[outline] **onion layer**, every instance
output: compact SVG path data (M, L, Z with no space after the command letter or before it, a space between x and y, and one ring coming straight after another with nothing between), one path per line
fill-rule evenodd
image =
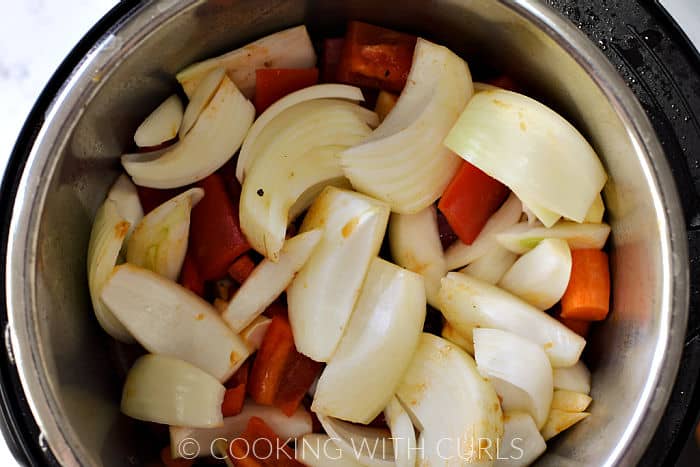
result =
M504 435L500 447L499 457L494 463L494 467L526 467L533 463L540 455L544 453L547 447L545 441L539 431L530 415L524 412L509 412L504 415Z
M555 368L553 374L554 388L557 389L566 390L586 394L590 394L591 384L591 373L582 361L578 361L575 365L569 367Z
M174 425L185 425L194 427L205 428L220 426L223 422L221 407L225 391L224 386L209 374L185 361L158 355L146 355L137 360L128 373L124 387L121 404L121 411L130 417L146 421Z
M137 129L134 135L134 141L138 147L151 147L159 145L175 138L183 118L183 108L182 103L177 95L172 95L157 107L141 124Z
M584 412L576 413L553 409L550 413L549 417L546 423L542 428L541 433L545 441L550 439L569 428L580 421L588 417L591 414Z
M482 256L472 262L460 271L460 272L471 276L491 284L497 284L508 270L513 266L517 259L517 255L499 245L494 245Z
M349 423L320 414L318 414L318 418L323 428L343 453L343 457L348 457L356 460L362 465L369 467L391 467L395 465L394 460L393 444L391 438L391 433L384 429L370 427Z
M391 435L393 442L393 449L395 456L396 467L415 467L416 461L415 457L416 449L416 443L415 430L408 414L399 401L394 396L385 409L384 414L387 424L391 431Z
M217 90L225 75L225 70L221 68L215 68L208 73L197 87L194 93L190 98L179 128L179 137L182 139L192 128L202 112L210 102Z
M402 376L409 364L418 343L426 314L424 285L421 276L376 257L370 265L363 287L344 336L320 377L312 406L312 411L348 421L366 424L372 421L389 403Z
M126 237L126 242L136 226L140 222L144 215L136 187L126 174L121 174L113 184L107 196L107 199L113 201L116 205L117 210L120 216L125 220L130 223L130 227Z
M472 86L470 72L464 61L448 49L418 38L407 83L393 110L365 142L341 154L341 161L346 175L356 189L389 203L393 211L406 214L418 212L432 204L443 192L459 166L459 158L441 144L445 137L472 95Z
M571 249L602 249L606 242L610 232L610 226L606 224L583 224L566 221L561 221L551 228L529 226L527 223L519 223L497 234L495 239L504 247L518 254L526 253L535 247L545 238L557 238L566 240Z

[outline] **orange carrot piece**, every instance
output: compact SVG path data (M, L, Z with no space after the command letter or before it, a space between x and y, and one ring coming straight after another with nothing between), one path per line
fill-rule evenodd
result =
M276 433L261 419L257 417L251 417L245 431L230 443L230 454L236 467L257 467L264 466L287 467L304 467L295 459L294 450L284 445L285 440L280 439Z
M609 312L610 292L610 277L608 255L600 250L590 249L572 250L572 268L569 283L561 302L562 307L561 318L588 321L604 320Z
M559 321L563 324L568 328L576 333L582 337L586 338L588 334L590 329L591 321L587 321L567 318L558 317Z
M250 256L246 254L241 256L232 263L228 270L228 272L232 279L241 285L249 277L256 266L254 262Z
M224 399L222 405L222 413L224 417L228 417L238 415L242 410L244 405L246 392L246 384L240 384L232 388L227 389L224 395Z

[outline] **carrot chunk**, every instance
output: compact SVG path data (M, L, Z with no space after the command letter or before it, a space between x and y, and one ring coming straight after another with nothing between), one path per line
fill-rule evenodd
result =
M254 102L256 110L259 115L271 105L283 97L295 91L317 84L319 77L319 70L316 68L308 69L260 69L256 70L256 86Z
M204 296L205 290L205 282L202 278L198 270L196 262L193 256L188 252L185 257L181 271L179 281L180 284L191 291L200 296Z
M244 432L230 443L229 454L237 467L264 467L268 466L281 467L303 467L303 465L295 459L294 451L289 447L285 445L285 440L280 439L278 435L259 417L251 417Z
M568 286L561 301L561 318L587 321L593 321L604 320L609 312L610 292L610 277L608 256L604 251L593 249L572 250L572 268Z
M232 279L239 284L243 284L252 273L256 266L252 258L248 255L243 255L232 263L228 270L228 272Z

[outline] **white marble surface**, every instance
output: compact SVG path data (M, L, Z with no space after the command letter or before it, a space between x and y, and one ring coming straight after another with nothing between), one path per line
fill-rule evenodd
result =
M3 13L0 17L0 101L5 106L0 115L0 177L4 171L6 162L16 137L33 103L54 70L72 47L97 19L116 4L117 0L2 0ZM687 30L688 35L700 45L700 8L697 0L662 0L663 3ZM0 438L0 465L9 467L15 464L6 447Z

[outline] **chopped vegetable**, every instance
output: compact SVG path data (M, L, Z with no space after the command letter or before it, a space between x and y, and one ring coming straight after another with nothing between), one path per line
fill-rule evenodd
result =
M182 103L177 95L172 95L160 104L141 124L137 129L134 135L134 141L138 147L151 147L160 145L175 138L181 123L183 116L183 107Z
M545 425L541 428L541 433L545 441L547 441L582 420L588 417L590 413L583 412L577 413L563 411L555 409L552 409Z
M559 368L555 368L553 371L553 378L554 389L559 389L588 394L590 393L591 381L591 374L587 367L580 360L574 365L569 367Z
M204 280L213 280L226 276L228 266L237 258L250 249L249 245L239 227L238 206L236 202L232 202L228 194L222 177L216 173L199 182L199 186L205 191L205 196L192 211L190 239L190 249L196 261L199 272Z
M132 418L159 423L204 428L220 426L223 422L221 410L225 389L221 383L204 371L184 361L159 355L145 355L137 360L127 375L121 402L121 411Z
M179 285L155 273L129 264L116 267L102 290L102 300L142 346L152 353L181 359L199 367L221 381L226 381L246 359L250 352L241 338L230 329L211 305Z
M228 273L231 278L239 284L242 284L249 278L256 266L255 263L249 254L244 254L234 261L228 269Z
M455 329L449 322L445 322L441 332L441 337L459 347L465 351L472 356L474 355L474 347L472 338L467 338L458 333Z
M367 424L383 411L391 399L417 347L425 318L425 295L422 277L376 257L371 263L361 292L346 331L337 349L329 361L318 382L312 408L314 412L353 422Z
M561 317L565 319L573 319L591 321L605 320L609 311L610 293L610 277L608 257L606 253L600 250L590 249L581 249L572 252L572 262L571 277L561 302Z
M572 255L567 242L561 239L544 239L536 247L519 258L505 274L498 285L502 288L511 292L537 308L544 310L551 308L561 299L567 287L572 269Z
M296 411L304 395L317 376L321 369L322 365L299 353L295 347L291 328L287 319L281 315L276 315L272 320L255 358L249 381L249 393L258 404L278 406L284 413L290 416Z
M185 257L180 275L179 282L185 288L202 297L205 292L205 282L199 273L194 257L188 253Z
M381 91L377 97L377 101L375 105L375 112L378 116L380 122L384 121L388 115L395 106L398 100L398 95L393 94L386 91Z
M187 249L190 226L190 215L192 208L204 197L204 191L199 188L193 188L173 198L147 214L137 226L128 242L126 259L129 263L148 269L174 281L180 276Z
M186 94L191 97L201 82L211 70L220 67L225 69L229 77L246 97L250 98L254 95L256 76L256 70L262 68L309 68L315 66L316 62L315 52L306 28L302 25L278 32L262 38L245 46L220 56L191 65L178 73L176 77L182 86Z
M541 346L515 334L495 329L480 328L473 331L475 358L480 373L489 379L499 396L504 411L522 410L531 414L539 430L545 423L550 410L553 394L553 383L552 368L546 354Z
M336 74L337 81L364 87L378 88L393 92L401 92L405 85L409 74L416 44L416 37L380 27L352 20L348 25L341 57Z
M128 155L122 157L122 164L136 184L156 188L175 188L191 184L209 176L222 166L239 148L254 119L255 110L251 102L244 97L232 81L225 77L216 92L187 135L157 158L152 160L146 160Z
M578 360L585 345L585 340L567 328L555 319L504 290L464 274L452 272L443 279L440 292L441 310L449 323L461 334L469 338L475 328L493 328L514 333L544 347L553 367L557 368L573 365Z
M421 457L417 465L460 465L464 462L474 463L496 459L496 443L483 447L479 439L499 439L503 433L502 413L497 395L493 388L478 372L474 360L461 349L441 338L430 334L423 333L417 350L396 394L421 432L418 443L423 449L416 453Z
M261 146L267 145L269 141L265 138L259 140L260 135L267 126L279 115L288 109L304 102L320 99L340 99L355 102L365 101L362 92L359 88L351 86L338 84L321 84L300 90L292 93L277 101L258 117L250 129L241 148L236 167L236 177L240 182L244 181L245 177Z
M305 467L296 460L294 452L290 447L284 445L286 440L281 439L261 418L251 417L244 432L229 444L230 455L234 458L235 465L242 467L264 466L285 467ZM262 439L266 442L258 442Z
M343 452L343 456L350 456L364 466L377 467L390 467L395 465L394 460L393 444L391 439L391 434L387 429L353 424L320 414L318 414L318 418L324 430L330 437L338 448Z
M494 461L494 467L526 467L533 463L547 448L545 441L536 426L531 416L524 412L515 411L504 414L504 436L499 445L500 449L498 458Z
M335 351L346 328L371 261L378 253L385 233L390 209L382 203L363 195L328 186L315 201L309 210L302 225L301 231L323 228L323 234L319 245L295 278L287 291L289 314L297 347L300 352L318 361L328 361Z
M438 209L444 214L452 229L463 243L468 245L472 244L482 230L489 219L499 208L507 197L509 192L507 187L465 161L447 187L438 205Z
M240 333L241 338L245 341L251 351L258 350L262 344L265 335L271 323L271 318L261 315L256 318L244 329Z
M389 240L392 257L397 264L423 276L427 300L433 306L438 307L437 299L440 286L440 280L447 274L447 268L439 235L436 210L434 206L430 206L415 214L393 214L390 219L389 228Z
M321 434L309 434L304 436L297 442L295 451L296 459L309 467L361 467L364 465L357 461L354 455L343 451L336 445L335 441L327 435Z
M343 178L343 172L338 160L338 154L362 140L371 133L370 124L376 124L376 114L351 102L326 99L316 99L298 104L283 111L260 133L261 146L252 151L253 156L244 182L240 206L241 226L248 240L257 251L276 262L285 237L291 209L307 190L334 184Z
M490 284L497 284L516 261L518 257L517 255L499 245L493 245L484 255L478 258L458 272L467 274Z
M260 114L266 110L269 106L292 92L318 84L319 72L318 68L296 69L270 69L264 68L256 70L256 86L254 102L257 113Z
M139 196L138 189L125 173L119 176L110 189L107 195L107 199L114 202L118 213L123 219L129 222L130 226L126 236L125 243L128 239L135 228L144 216L144 211Z
M321 79L323 83L336 82L337 69L340 62L345 40L342 36L339 38L327 38L323 40L322 48L321 63Z
M276 408L256 404L248 400L240 414L230 417L224 417L222 427L204 429L198 428L174 426L170 426L170 442L173 449L172 456L176 458L182 455L176 448L186 440L194 440L199 446L208 448L216 439L223 439L229 442L240 435L245 429L249 420L253 417L261 418L270 427L283 439L296 438L312 432L312 419L310 414L302 405L289 417ZM202 456L209 455L208 449L202 449L198 454Z
M384 410L384 414L387 424L390 428L396 467L415 467L416 461L416 445L415 430L412 422L408 414L396 397L392 397L389 403Z
M585 338L588 336L592 322L588 321L573 319L562 318L560 314L562 308L558 307L554 315L556 318L558 320L568 328Z
M190 98L183 117L181 125L179 129L179 137L182 139L192 128L203 111L212 100L224 78L226 71L222 68L216 68L208 72L196 89L194 93Z
M240 332L258 316L262 314L268 306L272 304L289 285L298 271L302 268L314 251L321 239L322 234L321 230L310 230L286 241L280 253L279 261L275 263L267 259L263 260L255 269L249 278L234 295L223 315L224 320L229 324L234 331Z
M224 417L234 416L238 414L242 411L245 400L246 390L245 384L241 384L231 388L226 389L223 400L221 409Z
M565 390L555 390L553 396L551 408L571 412L581 412L585 411L593 399L589 395Z
M441 142L455 122L472 94L471 75L464 61L448 49L419 38L417 44L408 82L395 107L383 122L363 143L341 154L341 162L346 175L355 189L390 203L393 212L414 213L422 210L438 199L454 175L460 163L460 158L443 146Z
M606 243L610 230L610 226L606 224L583 224L566 221L560 221L553 228L537 227L531 227L525 222L517 224L497 234L495 239L504 247L518 254L522 254L534 248L545 238L558 238L566 240L571 250L588 249L601 249Z
M486 173L509 187L529 208L540 207L579 222L583 221L589 208L605 184L607 176L597 155L582 135L567 121L548 107L524 95L504 90L480 92L471 99L459 119L445 140L446 146ZM548 227L551 220L540 219Z
M522 204L514 194L511 194L502 206L491 217L486 223L478 236L471 245L467 245L460 241L455 243L447 249L445 254L448 270L453 270L470 264L499 246L496 239L496 235L516 224L521 217L522 209Z
M590 207L583 222L585 223L601 223L603 219L605 211L605 206L601 195L599 193Z

